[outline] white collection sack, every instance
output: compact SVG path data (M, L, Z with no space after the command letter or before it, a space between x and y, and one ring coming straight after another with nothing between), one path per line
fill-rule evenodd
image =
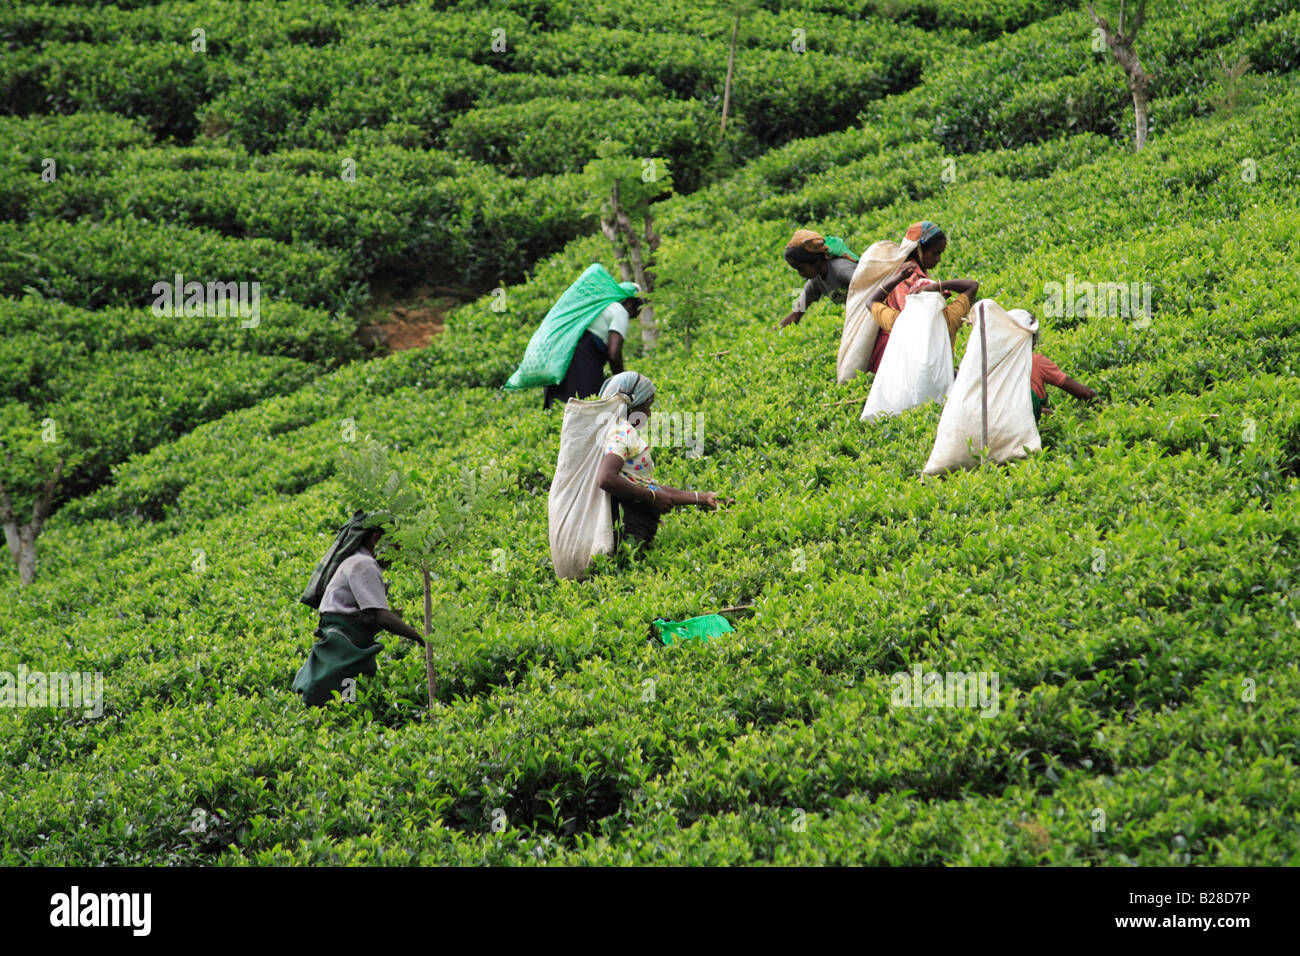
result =
M901 267L917 246L917 241L905 241L901 244L881 239L868 248L859 261L846 294L845 322L837 357L837 380L841 385L867 369L879 330L879 327L872 316L869 301L872 294Z
M1030 377L1032 361L1032 338L1039 324L1026 310L1005 310L992 299L982 299L972 308L973 326L968 345L950 395L941 416L932 453L923 471L930 476L952 470L975 467L978 462L967 447L978 451L983 445L984 410L987 406L988 443L990 460L1003 462L1042 448L1032 408ZM984 340L987 344L987 393L984 382ZM985 324L981 335L981 316Z
M906 297L904 307L896 319L861 417L864 422L889 414L898 414L931 400L943 402L954 382L952 346L944 313L945 299L940 292L918 292Z
M597 476L605 440L617 421L627 396L619 394L605 399L590 401L569 399L564 409L558 458L548 500L549 534L552 560L557 576L562 579L580 578L584 575L594 555L613 553L614 545L610 496L597 486Z

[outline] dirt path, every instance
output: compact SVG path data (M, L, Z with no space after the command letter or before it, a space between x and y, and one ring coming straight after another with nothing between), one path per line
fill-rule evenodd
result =
M424 286L399 297L387 291L377 291L366 323L358 328L357 337L361 344L374 350L391 352L424 347L433 336L445 331L444 318L447 312L469 299L466 290L447 287Z

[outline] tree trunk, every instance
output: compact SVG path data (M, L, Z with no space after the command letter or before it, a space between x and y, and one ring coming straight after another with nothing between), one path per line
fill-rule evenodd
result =
M1129 75L1129 83L1132 94L1135 112L1135 151L1141 151L1146 142L1148 130L1148 79L1135 55L1133 59L1137 73Z
M30 534L30 526L26 526L23 531L28 533L21 535L20 547L16 557L19 572L20 582L23 586L29 585L34 581L35 573L35 546L34 535Z
M432 641L432 619L431 578L429 572L426 568L423 572L424 596L424 629L425 643L426 673L429 697L429 709L433 709L436 698L436 675L433 662Z
M20 582L22 586L31 585L35 576L35 540L39 535L52 506L65 463L64 459L59 459L52 477L45 483L34 505L30 522L20 525L7 490L0 484L0 524L3 524L7 546L18 567Z
M634 279L646 294L653 291L653 278L647 271L643 254L641 241L636 234L626 212L619 208L616 212L618 229L625 241ZM647 301L640 314L642 329L643 347L648 353L657 345L658 331L654 320L653 305Z
M1147 136L1147 97L1145 89L1134 87L1133 92L1135 111L1135 122L1136 128L1135 151L1139 151L1144 147Z
M731 86L734 66L735 52L741 14L737 13L730 44L726 78L724 88L724 98L722 107L721 124L720 132L725 133L726 122L728 114Z
M35 575L35 551L34 542L35 538L30 525L19 526L16 522L5 520L4 527L6 542L11 555L18 567L20 583L25 586L31 584Z
M1108 46L1116 61L1124 71L1133 100L1135 112L1135 152L1141 151L1146 142L1148 131L1149 76L1145 71L1134 49L1133 45L1145 17L1145 0L1139 3L1138 8L1131 20L1129 31L1125 32L1125 10L1123 0L1120 5L1117 29L1113 30L1105 18L1097 15L1090 0L1088 7L1091 17L1101 30Z

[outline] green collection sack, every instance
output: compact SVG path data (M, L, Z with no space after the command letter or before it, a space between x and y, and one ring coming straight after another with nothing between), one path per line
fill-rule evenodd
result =
M847 257L856 262L859 257L854 254L842 238L831 236L824 236L824 242L828 250L834 256L838 257L842 256Z
M557 384L563 380L582 334L596 317L608 306L636 294L637 288L634 283L618 283L602 265L596 263L587 268L550 309L530 341L520 365L503 387L512 390Z
M652 635L664 644L670 646L676 643L697 639L706 643L710 639L735 630L726 618L718 614L711 614L691 618L680 622L668 621L657 619L652 623Z

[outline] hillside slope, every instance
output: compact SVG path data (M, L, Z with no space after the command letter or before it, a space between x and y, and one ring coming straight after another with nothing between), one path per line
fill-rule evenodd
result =
M655 457L667 481L736 496L724 514L671 513L648 559L632 569L606 565L588 583L557 582L549 567L545 503L560 427L535 396L500 392L536 320L583 265L608 253L602 239L576 239L509 291L509 311L492 312L490 297L457 310L429 348L333 371L287 394L232 413L115 468L113 483L66 506L41 540L41 578L27 590L5 576L4 651L33 669L103 671L106 714L95 721L52 711L0 711L4 764L22 771L23 788L0 795L3 863L438 863L1289 863L1300 848L1300 703L1300 339L1294 333L1300 152L1295 64L1278 63L1251 103L1222 114L1191 93L1139 156L1098 128L955 153L932 109L954 88L937 80L885 102L878 122L775 149L732 177L662 205L665 335L662 351L633 365L659 384L656 414L703 414L704 456L665 447ZM833 384L842 308L821 304L796 328L774 332L797 281L778 254L794 225L813 224L863 247L925 217L951 236L940 275L978 277L982 295L1041 313L1045 282L1076 280L1152 283L1151 324L1122 317L1045 318L1040 349L1105 397L1094 410L1060 397L1042 427L1044 452L1010 466L920 482L940 411L930 406L869 427L857 421L869 381ZM425 713L423 662L394 639L354 705L306 711L288 686L309 645L312 615L294 600L346 508L333 472L346 427L389 444L432 494L489 458L512 474L516 485L438 580L439 596L464 611L459 627L439 636L440 702ZM997 672L999 711L893 706L893 675L913 670ZM656 647L645 640L648 622L752 601L758 607L733 634L704 646ZM1206 28L1203 55L1264 42ZM1066 15L1021 29L1009 43L1044 44ZM983 63L990 85L1004 68L992 43L953 70ZM389 596L414 612L418 581L396 576ZM1268 20L1295 23L1294 7L1271 5ZM199 808L216 816L201 834L190 826ZM947 155L957 155L955 182L940 176Z

